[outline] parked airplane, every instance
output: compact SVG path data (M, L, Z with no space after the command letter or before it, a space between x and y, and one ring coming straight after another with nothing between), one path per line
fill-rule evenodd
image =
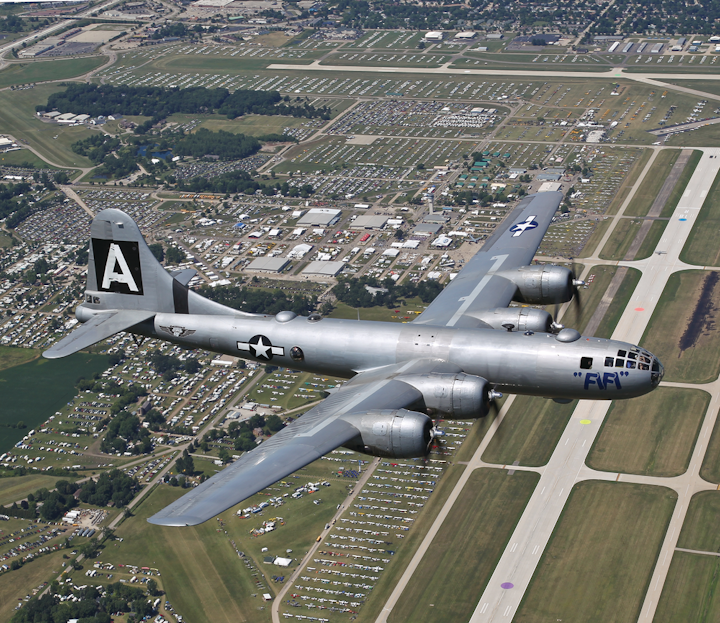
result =
M527 304L557 304L571 300L579 284L568 268L548 265L529 265L563 195L550 192L525 197L448 286L413 322L407 324L330 319L314 313L305 318L287 310L273 315L243 313L204 298L186 287L195 270L167 273L151 253L134 221L121 210L107 209L93 219L85 299L75 314L84 324L43 354L49 358L63 357L123 331L160 339L191 348L200 348L292 368L351 379L321 403L222 471L149 519L151 523L174 526L194 525L209 519L341 445L376 457L416 457L425 455L437 433L430 416L469 419L487 416L492 402L504 392L547 397L563 402L573 399L622 399L644 395L658 386L664 373L659 360L643 348L619 341L589 337L555 323L548 312L531 307L508 307L512 300Z

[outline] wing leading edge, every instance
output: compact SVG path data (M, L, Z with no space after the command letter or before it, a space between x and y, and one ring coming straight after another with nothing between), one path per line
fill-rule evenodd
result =
M530 264L563 198L563 194L559 192L544 192L525 197L496 231L443 291L413 323L456 326L463 317L477 311L508 306L515 293L516 285L494 273Z
M148 519L150 523L168 526L186 526L199 524L226 510L358 436L358 430L348 422L342 419L343 415L366 412L375 409L400 409L415 404L422 396L419 391L407 384L392 378L396 374L437 366L439 362L421 360L382 368L360 373L322 402L265 442L161 511Z

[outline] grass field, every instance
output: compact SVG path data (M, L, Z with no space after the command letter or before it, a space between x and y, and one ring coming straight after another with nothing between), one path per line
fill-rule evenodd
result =
M588 623L601 623L634 621L638 619L645 594L677 497L675 492L666 488L633 484L584 481L575 486L513 621L517 623L554 622L558 620Z
M701 150L694 150L675 186L668 199L666 204L660 214L661 217L671 217L681 198L702 156Z
M655 251L668 223L668 220L658 220L653 222L646 237L640 246L634 259L637 260L644 259L651 256Z
M46 103L48 95L62 89L57 85L42 85L32 89L19 91L0 91L0 132L9 134L35 148L45 158L51 162L64 167L89 167L93 164L86 158L72 152L70 148L71 144L83 138L94 136L94 132L83 126L66 127L42 122L34 114L36 105Z
M626 216L645 216L650 208L677 159L681 150L673 149L667 149L661 151L656 158L652 168L639 186L625 212Z
M470 618L485 587L539 479L539 475L531 472L517 472L511 477L504 471L492 469L477 469L470 477L452 511L447 518L392 612L389 618L390 623L407 622L466 621Z
M720 174L714 181L693 226L692 230L680 255L680 259L686 263L704 266L717 266L720 262L720 246L717 242L720 231Z
M150 525L145 521L148 517L176 499L183 490L162 485L150 494L135 511L136 515L121 524L115 533L124 539L122 543L110 542L98 558L104 562L155 567L159 569L167 598L185 619L191 621L250 621L257 622L270 621L269 607L259 610L263 603L260 597L250 597L258 592L251 573L232 548L229 537L219 527L217 518L198 526L175 529Z
M231 120L222 115L202 115L203 120L197 127L195 131L200 128L206 128L212 131L221 130L234 133L240 133L257 136L274 133L282 133L284 127L299 127L308 120L285 116L247 115ZM183 124L194 119L198 119L199 115L176 114L169 117L168 121Z
M710 398L705 391L662 387L649 394L629 401L615 401L603 423L587 459L587 466L598 470L661 477L678 476L686 471Z
M636 237L642 224L642 220L621 218L615 229L602 250L599 255L600 258L611 260L622 260Z
M718 95L720 95L720 84L710 81L704 80L700 79L677 80L678 79L665 80L663 81L671 84Z
M104 371L108 366L108 357L104 355L92 355L84 353L78 353L61 360L49 360L40 358L5 370L0 373L0 392L3 398L0 408L0 424L2 432L0 439L0 452L5 452L21 439L31 429L43 422L73 398L76 392L74 385L79 377L91 377L94 373ZM5 428L21 420L25 422L27 429Z
M676 621L703 623L720 619L720 593L717 588L720 577L720 558L713 556L694 554L675 551L668 575L659 603L655 621L665 623ZM720 493L715 491L698 492L692 497L678 541L678 547L701 551L716 552L720 550L720 536L717 530L717 518L720 513Z
M714 380L720 372L720 360L717 356L720 345L720 333L715 326L714 319L715 310L720 302L720 287L716 286L707 302L711 307L699 310L698 305L705 279L710 273L703 271L685 271L671 275L643 336L640 344L659 357L665 368L665 380L669 381L702 383Z
M717 529L717 518L720 514L720 492L714 491L703 491L695 494L691 499L683 526L678 541L678 547L694 550L716 552L720 551L720 534Z
M40 357L40 353L37 349L15 348L17 347L0 346L0 371L29 362Z
M720 620L720 594L718 583L720 576L720 557L675 551L673 556L670 567L656 611L653 623L674 623L680 621L684 623L707 623Z
M634 269L629 269L618 291L594 334L595 337L610 338L612 335L642 275L641 271Z
M24 149L22 150L7 152L0 156L0 164L6 166L17 166L29 164L33 168L57 169L43 160L34 153L28 150Z
M5 478L0 478L0 505L7 505L20 500L26 497L28 493L33 493L40 488L46 488L51 489L55 487L55 483L62 478L55 476L49 476L37 474Z
M688 132L674 135L667 140L666 144L674 146L713 147L717 147L720 137L720 126L713 124ZM716 67L714 71L719 71Z
M517 396L483 454L482 458L484 462L504 465L519 461L520 465L539 466L547 463L569 420L576 405L575 401L568 404L559 404L544 398L524 396Z
M720 484L720 417L716 422L713 429L706 453L704 457L700 472L700 476L707 481Z
M83 75L104 64L108 59L104 56L94 56L74 59L12 63L0 72L0 89L15 85L68 79Z
M0 621L10 621L16 606L26 595L32 594L32 590L38 587L44 582L49 582L62 572L63 550L52 553L41 557L23 565L20 569L0 576Z

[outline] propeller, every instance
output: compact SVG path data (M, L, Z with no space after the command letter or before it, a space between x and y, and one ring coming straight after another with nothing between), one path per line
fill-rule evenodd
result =
M436 423L433 421L433 426L430 431L430 438L426 448L424 459L426 463L432 450L433 445L437 439L439 444L439 439L445 435L444 431L438 428Z
M586 285L584 281L578 278L578 274L574 260L573 260L571 269L572 277L571 283L573 292L573 301L575 306L576 312L576 317L579 318L580 312L582 308L579 288Z
M585 282L577 277L578 273L573 259L569 284L572 291L572 298L569 300L573 303L575 310L576 320L579 319L582 307L582 303L580 293L580 288L586 285ZM550 327L551 332L556 334L565 327L557 321L560 310L560 304L558 301L555 305L553 316L553 321Z

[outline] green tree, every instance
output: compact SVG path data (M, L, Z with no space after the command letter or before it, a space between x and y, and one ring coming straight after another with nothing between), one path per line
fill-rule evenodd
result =
M158 243L149 244L149 248L151 252L159 262L163 262L165 255L164 250L162 244Z
M169 264L177 264L185 261L186 257L184 252L180 249L173 246L169 246L165 254L166 259Z

